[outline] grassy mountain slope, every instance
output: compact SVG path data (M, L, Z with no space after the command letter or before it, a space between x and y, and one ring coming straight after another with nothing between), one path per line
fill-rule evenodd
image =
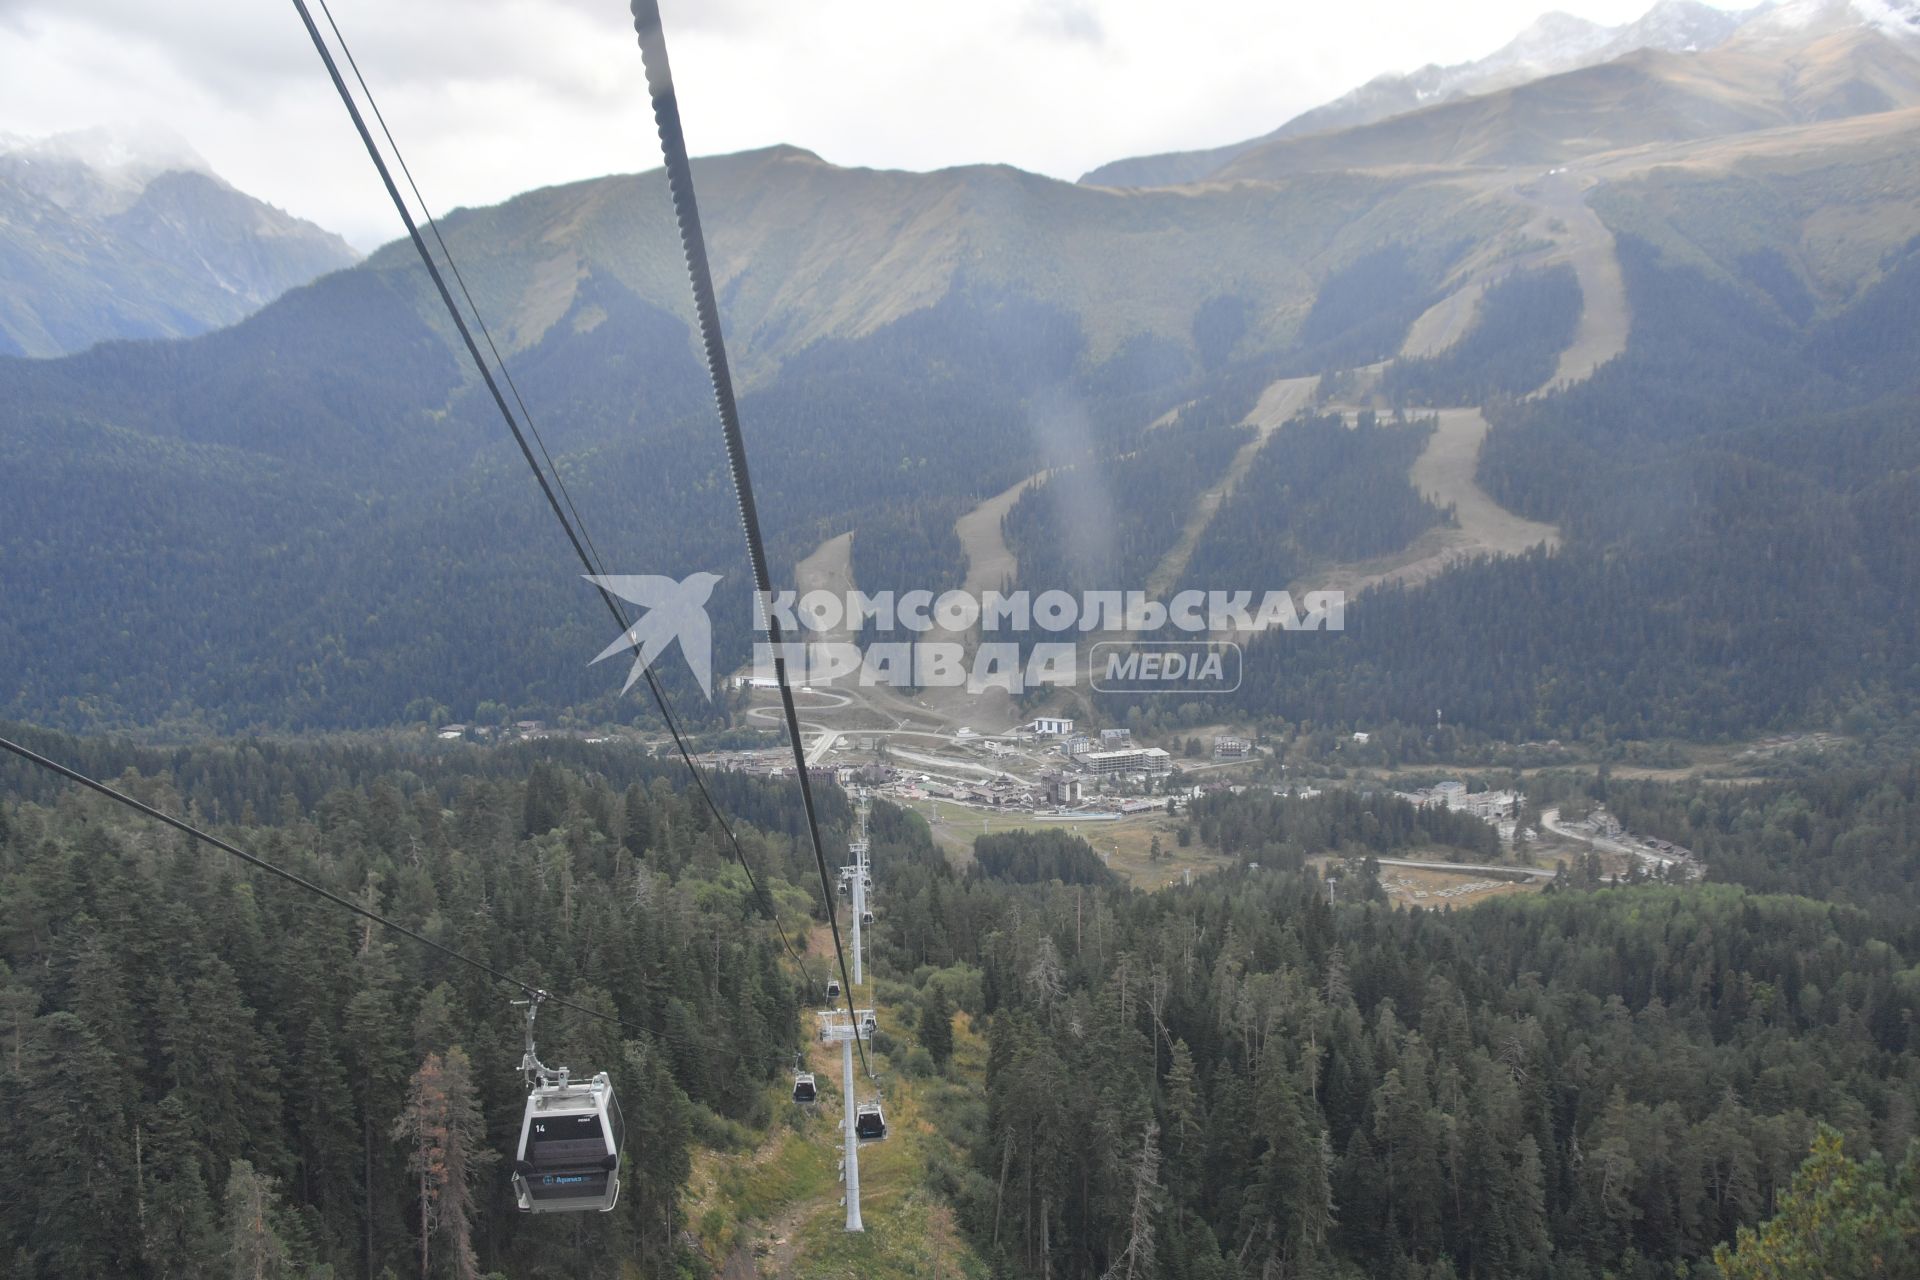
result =
M1637 21L1610 29L1560 11L1544 14L1509 43L1483 59L1447 66L1430 64L1407 74L1383 74L1334 100L1304 112L1266 135L1214 148L1126 158L1102 165L1082 176L1082 184L1120 187L1150 187L1194 183L1213 177L1241 154L1278 140L1355 128L1444 102L1506 88L1552 74L1603 63L1647 47L1674 52L1713 48L1734 32L1742 16L1691 0L1661 0Z
M1418 228L1437 237L1493 235L1502 216L1449 189L1421 189L1396 178L1336 175L1196 198L1186 192L1097 192L995 165L921 173L837 168L798 148L782 147L701 161L695 166L716 276L738 365L749 382L764 381L786 358L825 338L860 338L945 296L956 279L1014 289L1069 311L1086 330L1092 358L1107 359L1138 334L1157 334L1191 350L1191 328L1199 308L1216 295L1241 292L1258 305L1250 323L1255 340L1282 342L1312 300L1317 279L1372 240ZM604 272L644 299L689 320L683 269L661 176L653 172L542 189L486 210L461 211L444 226L482 305L515 347L534 342L565 312L585 272ZM369 260L374 271L410 270L410 247L395 243Z
M1920 175L1910 144L1920 108L1596 153L1544 185L1537 166L1318 172L1140 193L1090 189L992 167L915 174L838 169L790 147L704 161L697 167L762 508L776 566L852 529L861 584L958 581L966 569L947 531L962 512L1045 467L1130 454L1147 424L1186 404L1231 429L1275 379L1354 369L1392 358L1413 324L1472 278L1549 261L1555 221L1593 212L1767 315L1775 368L1875 287L1908 237ZM0 360L0 429L12 463L0 476L0 540L35 603L0 616L0 649L15 657L0 711L69 724L368 725L499 704L532 714L630 715L587 659L606 642L567 551L403 243L288 295L235 327L185 342L108 344L60 361ZM745 651L737 524L686 315L679 254L658 172L553 187L448 217L444 228L614 572L725 572L716 618L723 670ZM1529 87L1576 104L1527 136L1565 138L1621 76L1755 124L1834 100L1817 70L1879 55L1860 40L1801 75L1801 95L1687 89L1651 57ZM1159 475L1113 545L1147 565L1187 526L1211 474L1183 487ZM1490 723L1532 723L1519 685L1485 705ZM1594 689L1559 690L1553 724L1581 723ZM1463 106L1512 126L1520 92ZM1878 365L1838 376L1849 397L1886 381ZM1374 132L1380 155L1409 144L1392 121ZM1404 481L1363 468L1372 492L1401 493ZM1272 503L1264 478L1235 500ZM1271 485L1310 485L1330 478L1275 474ZM101 622L124 592L128 623ZM1751 706L1699 720L1741 724Z
M1272 179L1311 171L1427 165L1549 165L1628 147L1741 134L1760 129L1920 105L1920 61L1894 40L1871 30L1857 28L1784 49L1732 45L1706 54L1684 55L1642 50L1610 63L1544 78L1516 87L1329 134L1278 140L1243 153L1217 175L1220 180Z

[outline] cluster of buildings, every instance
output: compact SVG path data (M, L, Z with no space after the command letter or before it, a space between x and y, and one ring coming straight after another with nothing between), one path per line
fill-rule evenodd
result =
M1470 792L1465 783L1449 779L1427 789L1411 792L1394 792L1397 797L1421 808L1435 807L1468 813L1490 823L1510 821L1517 817L1521 796L1512 790Z
M1127 747L1111 750L1086 751L1070 759L1078 769L1097 776L1136 773L1162 775L1172 772L1172 757L1162 748Z
M1596 806L1585 819L1568 823L1566 831L1579 837L1590 837L1601 846L1630 856L1638 863L1662 870L1678 866L1688 878L1697 878L1704 872L1692 849L1659 838L1637 835L1627 830L1621 822L1603 806Z
M509 725L473 725L462 723L447 723L434 731L438 739L445 741L471 740L485 742L504 742L558 739L574 739L596 744L619 740L616 734L576 729L551 728L543 720L521 720Z
M926 796L989 808L1036 808L1040 806L1043 791L1005 776L977 782L940 781L922 773L909 784L909 795Z
M1123 728L1107 728L1099 731L1098 746L1088 734L1076 732L1074 720L1062 717L1038 717L1021 728L1036 738L1058 737L1060 754L1077 770L1097 776L1132 774L1158 776L1172 772L1172 756L1163 749L1133 745L1130 730Z

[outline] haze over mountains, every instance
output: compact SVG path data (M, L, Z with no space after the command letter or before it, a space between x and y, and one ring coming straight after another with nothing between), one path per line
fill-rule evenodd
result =
M1447 714L1490 731L1566 736L1596 724L1717 734L1844 709L1915 656L1911 620L1857 607L1781 672L1744 646L1800 607L1783 564L1852 565L1885 603L1905 599L1910 435L1920 317L1909 302L1920 223L1920 65L1899 10L1836 4L1776 8L1698 53L1647 50L1331 132L1293 134L1243 149L1213 182L1139 191L1063 183L996 165L917 173L841 169L792 146L700 161L698 179L769 539L784 565L851 531L849 574L863 587L957 585L970 570L956 522L1020 481L1069 465L1090 517L1062 522L1068 485L1035 484L1005 520L1028 575L1109 590L1115 568L1160 582L1372 585L1338 659L1268 658L1248 710L1340 722ZM0 614L0 651L15 656L0 712L69 724L377 725L439 709L622 714L586 662L606 641L407 244L393 244L219 332L177 342L108 345L60 360L0 360L0 534L14 607ZM568 183L448 217L442 227L614 572L739 572L737 528L692 337L677 239L658 172ZM1382 623L1470 599L1472 638L1443 653ZM1315 403L1414 419L1354 438L1282 421ZM745 600L720 589L721 670L740 656ZM1699 616L1679 604L1701 580L1745 581L1752 588ZM1612 638L1608 598L1669 622ZM1607 485L1650 485L1629 522ZM1633 562L1636 598L1600 585Z
M337 236L231 188L181 141L164 137L136 142L96 131L33 141L0 137L0 271L8 285L0 297L0 354L47 356L73 352L108 338L190 337L237 321L291 288L357 261L359 255Z

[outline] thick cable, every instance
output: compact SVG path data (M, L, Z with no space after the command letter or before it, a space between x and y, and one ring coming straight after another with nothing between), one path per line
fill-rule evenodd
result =
M564 493L564 481L554 467L554 483L550 483L479 347L379 149L329 47L304 0L292 0L375 167L474 364L575 553L591 576L606 576L588 537L582 518L577 532L554 488L556 482ZM804 960L785 932L770 894L760 885L734 831L714 801L667 704L665 693L650 667L644 671L645 681L701 796L725 834L761 908L774 925L788 954L794 959L810 995L814 984ZM452 269L509 385L512 379L457 268L455 261L422 197L422 211ZM354 71L416 196L420 194L355 62ZM595 587L623 634L632 627L618 598L596 582ZM351 64L353 59L325 1L319 2ZM529 413L526 425L539 437ZM526 409L515 386L514 398ZM573 508L570 494L565 507Z
M696 310L697 321L725 441L728 460L758 597L763 606L777 683L796 766L796 772L850 1014L858 1022L849 978L791 684L787 674L782 631L771 607L772 590L713 283L657 0L631 0L630 6ZM873 1070L858 1035L863 1066L871 1079Z
M332 14L327 0L319 0L322 13L400 170L474 320L541 455L596 564L603 563L583 516L579 511L510 370L493 337L456 261L389 125L346 40Z

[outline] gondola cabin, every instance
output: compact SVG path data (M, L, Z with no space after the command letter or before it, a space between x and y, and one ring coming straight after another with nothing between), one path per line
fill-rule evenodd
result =
M609 1077L603 1072L582 1085L564 1080L536 1086L529 1095L512 1175L518 1206L524 1213L611 1211L618 1201L623 1122Z
M808 1071L795 1074L793 1085L792 1096L794 1102L800 1104L811 1104L817 1100L817 1088L814 1075Z
M871 1141L884 1139L887 1131L886 1123L880 1103L876 1102L859 1103L856 1116L855 1131L857 1139L863 1141Z
M862 912L861 920L862 926L872 926L875 922L875 917L873 912L869 911Z
M837 999L841 993L841 987L838 979L829 979L826 986L826 995L829 1000Z

